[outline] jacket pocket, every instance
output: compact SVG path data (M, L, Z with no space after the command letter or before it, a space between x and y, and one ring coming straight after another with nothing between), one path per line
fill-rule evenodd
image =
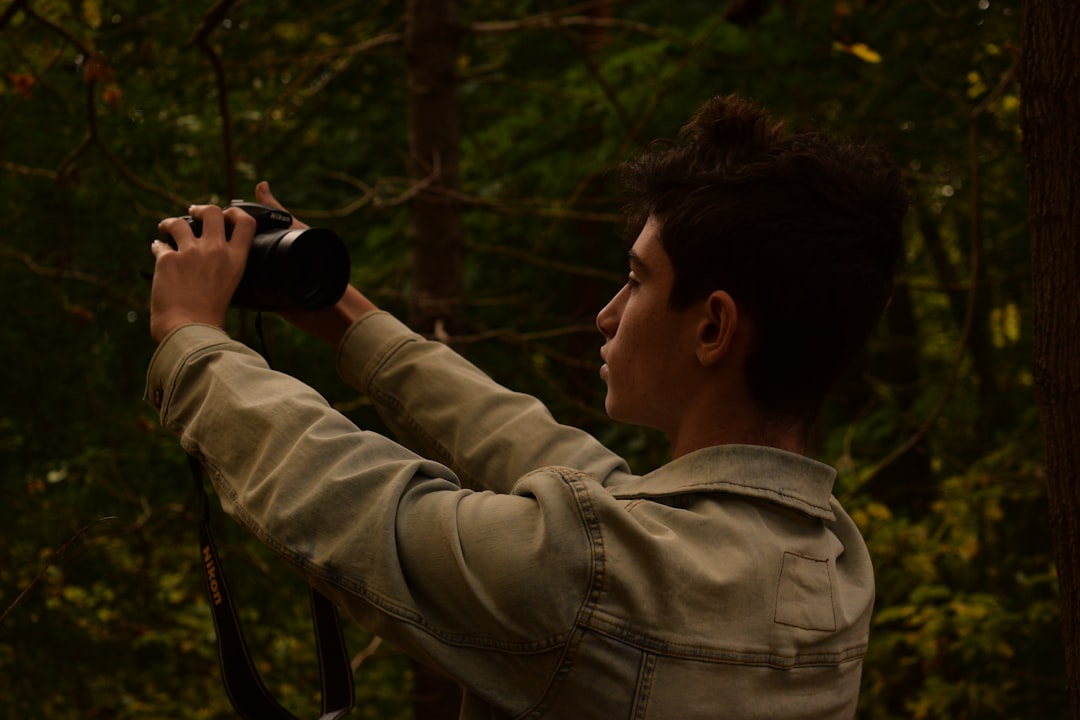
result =
M836 621L834 609L833 586L828 560L821 560L785 552L777 591L774 621L781 624L811 630L832 632L836 630Z

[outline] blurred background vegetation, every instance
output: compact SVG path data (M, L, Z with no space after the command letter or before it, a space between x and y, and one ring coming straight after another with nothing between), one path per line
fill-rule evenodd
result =
M840 469L836 493L863 529L876 562L878 592L860 718L1050 718L1068 715L1058 602L1033 384L1027 203L1019 124L1019 0L714 0L476 1L459 9L452 121L460 127L458 179L444 194L460 218L464 257L455 345L500 382L545 399L558 419L590 429L643 473L666 460L667 442L647 430L610 425L604 418L594 314L621 283L620 199L608 171L655 137L671 137L705 98L734 91L752 96L784 117L883 143L903 168L915 203L906 229L905 264L893 302L867 353L843 380L815 431L811 454ZM353 253L353 281L401 318L416 310L410 216L425 188L411 168L406 4L387 0L340 0L330 3L16 0L0 5L0 339L0 715L11 718L215 718L232 716L218 673L213 631L199 573L194 497L184 455L141 398L145 368L154 348L147 329L149 246L160 218L183 213L189 203L249 198L262 178L299 217L339 232ZM300 716L317 716L317 672L304 587L281 563L221 517L219 542L267 683ZM404 657L350 625L349 643L358 660L356 718L414 718L414 668ZM307 381L363 427L382 427L364 400L335 377L329 350L268 317L267 344L278 367ZM237 312L230 331L255 345L254 318Z

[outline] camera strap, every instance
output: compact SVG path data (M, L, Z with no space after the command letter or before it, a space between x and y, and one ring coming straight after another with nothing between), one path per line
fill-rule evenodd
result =
M298 720L295 716L277 702L262 682L248 648L210 529L210 503L203 483L201 462L189 454L189 465L201 504L200 515L200 543L204 574L217 638L222 674L227 694L238 715L246 720ZM333 604L314 588L309 587L321 680L322 715L318 720L335 720L349 712L354 702L354 686L352 670L342 633L339 615Z

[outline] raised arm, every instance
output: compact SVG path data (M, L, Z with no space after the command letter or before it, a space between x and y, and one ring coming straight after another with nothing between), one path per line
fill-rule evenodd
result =
M371 313L352 326L338 349L338 369L344 379L368 395L396 436L415 451L450 466L467 485L509 493L517 479L541 467L560 466L582 471L603 484L629 475L625 462L590 435L578 429L557 423L543 404L533 397L506 389L445 345L422 338L387 313Z
M377 306L352 285L339 302L330 308L315 312L285 312L283 318L338 349L338 369L345 380L367 394L398 440L419 453L448 465L469 485L508 493L517 479L540 467L565 466L588 473L603 483L611 477L629 474L624 461L601 445L595 438L577 429L556 423L546 408L534 398L507 390L446 346L426 340L386 314L375 314ZM256 187L256 201L285 210L264 181Z

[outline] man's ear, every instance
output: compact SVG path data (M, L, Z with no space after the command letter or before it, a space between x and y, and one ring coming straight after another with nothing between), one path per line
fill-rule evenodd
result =
M704 302L701 318L697 327L697 341L696 352L699 362L705 367L710 367L730 356L734 347L736 334L741 319L736 302L727 292L719 290L713 292Z

